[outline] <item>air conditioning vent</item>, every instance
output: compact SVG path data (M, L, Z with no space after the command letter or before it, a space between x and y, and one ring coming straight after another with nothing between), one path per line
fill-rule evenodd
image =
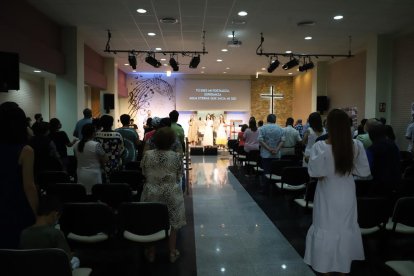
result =
M178 19L170 17L167 17L160 19L160 22L166 24L174 24L178 23Z

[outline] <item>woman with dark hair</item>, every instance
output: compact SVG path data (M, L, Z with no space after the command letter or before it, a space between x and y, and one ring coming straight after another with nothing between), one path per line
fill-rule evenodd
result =
M238 146L240 147L244 147L245 143L245 141L244 134L247 129L248 129L248 125L247 124L243 124L241 128L240 132L238 132Z
M354 175L365 177L370 175L368 160L362 143L356 140L352 140L348 116L343 110L335 109L328 114L327 122L329 131L329 136L327 140L315 143L310 152L308 167L309 176L319 178L314 199L313 222L307 234L304 260L316 271L321 273L338 272L343 274L350 272L352 260L364 260L364 254L361 234L357 219L357 204L355 190Z
M258 139L259 133L256 123L255 117L251 117L249 121L249 127L245 130L243 134L244 144L244 150L245 152L249 152L252 150L259 150L259 143Z
M117 132L112 130L114 120L112 116L108 115L103 115L100 119L99 123L103 130L97 132L96 135L95 140L100 143L107 156L104 168L105 182L109 184L110 176L114 171L118 171L122 169L122 157L124 150L124 143L123 138L121 134Z
M217 131L216 144L220 150L221 147L224 151L226 144L227 146L228 138L226 130L227 126L223 114L220 114L219 119L219 125Z
M94 141L95 135L95 127L91 124L85 124L81 130L82 134L82 138L79 142L75 144L74 148L74 152L77 160L77 178L78 182L84 185L88 194L91 194L92 186L95 184L102 183L102 175L101 168L104 164L106 159L105 152L102 148L100 142Z
M33 168L34 166L34 151L28 144L28 137L26 116L23 110L14 102L6 102L0 105L0 124L2 127L2 135L0 135L0 212L0 248L18 248L21 231L35 222L35 215L38 205L38 195L34 180Z
M63 165L63 167L66 171L66 168L69 162L68 160L67 151L67 147L71 147L76 143L77 139L75 139L72 141L69 140L68 136L65 131L60 130L62 126L60 122L57 118L52 118L49 123L50 125L50 131L49 136L54 143Z
M166 204L168 208L171 231L169 237L170 262L174 263L179 256L179 252L176 248L176 240L177 230L186 224L185 211L183 195L181 188L181 180L183 169L183 165L181 155L171 150L172 145L176 142L176 136L175 131L168 127L158 129L153 138L156 149L146 151L141 162L142 172L146 180L141 197L141 201L146 202L158 202ZM155 256L155 247L151 246L146 251L146 256L149 261L153 263Z
M324 128L323 127L322 120L320 115L318 112L314 112L309 115L308 122L309 122L309 126L305 132L304 134L303 141L302 141L305 146L306 144L304 155L304 161L302 165L307 166L308 161L310 153L310 151L315 142L318 137L325 134L326 132ZM348 122L348 128L349 126L349 120Z

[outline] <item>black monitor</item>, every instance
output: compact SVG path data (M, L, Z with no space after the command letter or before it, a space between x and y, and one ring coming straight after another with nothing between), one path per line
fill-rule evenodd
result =
M16 53L0 52L0 92L7 92L10 90L20 90L19 81L19 55Z

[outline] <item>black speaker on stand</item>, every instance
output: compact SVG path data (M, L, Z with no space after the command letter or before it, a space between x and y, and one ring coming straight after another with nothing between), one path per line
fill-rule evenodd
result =
M324 112L329 110L329 100L327 96L317 96L317 111L318 111L322 114Z
M114 109L114 94L110 94L108 93L103 95L103 102L104 108L106 112L106 113L110 113L110 110L113 109Z

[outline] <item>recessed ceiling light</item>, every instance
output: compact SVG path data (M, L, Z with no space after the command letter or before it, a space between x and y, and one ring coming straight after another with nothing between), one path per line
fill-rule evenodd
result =
M155 36L156 34L152 32L150 32L149 31L148 36Z
M167 66L169 65L165 63L162 65Z
M230 34L226 37L230 38L233 38L233 34Z
M171 76L171 71L169 70L166 71L166 76L169 77Z
M292 51L291 50L287 50L287 51L284 52L288 54L292 53Z
M224 60L220 59L217 59L217 62L222 62Z
M248 13L245 11L241 11L237 13L239 14L237 15L242 16L247 16Z
M41 73L41 70L34 70L33 72L37 73Z
M136 72L136 70L131 71L134 72Z
M228 73L224 71L223 74L224 74Z
M294 73L290 72L287 74L291 75Z
M203 69L207 68L203 66L202 69Z
M123 65L128 66L129 66L129 63L126 63Z
M230 68L231 67L226 67L226 70L229 70Z
M339 20L343 19L343 15L337 15L332 18L335 20Z
M313 38L310 36L308 36L303 39L307 40L311 40Z
M147 11L147 10L140 8L136 10L138 11L137 12L141 14L145 14Z
M229 50L225 48L220 51L224 52L227 52Z
M263 71L265 71L267 69L263 67L263 68L260 69Z
M154 49L157 51L161 51L163 49L158 47Z
M202 74L204 74L204 71L201 71Z
M166 61L166 59L164 58L159 59L162 61Z

